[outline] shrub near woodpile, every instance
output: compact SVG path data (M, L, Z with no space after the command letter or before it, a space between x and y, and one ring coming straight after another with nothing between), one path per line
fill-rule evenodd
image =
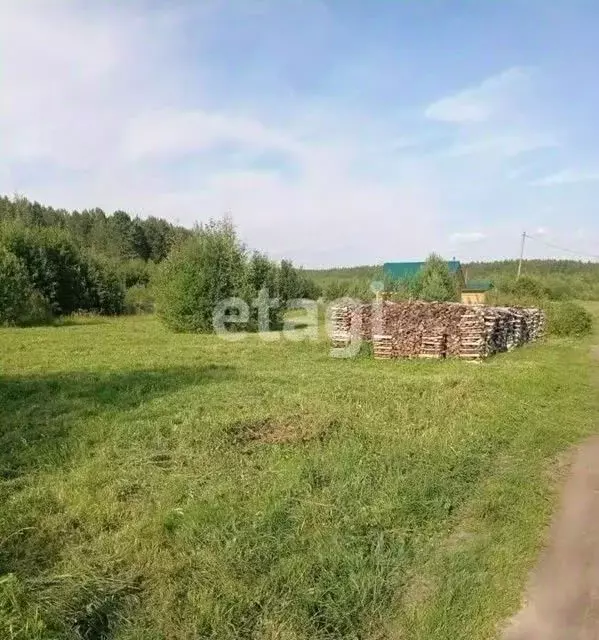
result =
M231 221L224 220L211 222L196 229L195 234L169 255L160 267L155 284L157 312L166 325L174 331L183 332L188 331L211 332L213 327L213 315L216 304L227 298L239 297L243 294L245 251L238 239Z
M229 329L256 331L260 328L257 306L253 303L259 298L278 300L278 306L274 305L268 311L268 330L281 327L286 303L289 299L305 297L307 281L301 272L295 269L291 262L283 260L280 265L258 252L250 253L238 238L232 222L227 218L202 225L195 230L194 235L173 252L159 267L153 289L156 294L156 307L159 316L170 329L179 332L212 332L214 312L219 303L235 298L243 300L249 306L249 317L246 323L229 324Z
M242 299L248 306L248 320L244 323L229 323L227 329L243 331L272 330L281 328L288 300L307 298L315 293L314 285L301 269L296 269L290 261L286 260L276 263L260 252L249 252L237 237L235 228L230 219L225 218L199 226L191 237L171 253L159 267L153 283L158 315L169 328L178 332L213 332L214 313L218 305L233 298ZM257 303L260 298L269 306L268 327L261 327Z
M441 257L436 254L431 254L427 259L422 269L417 275L415 279L415 297L419 299L431 302L443 302L456 300L457 296L457 292L456 281L450 272L446 262Z
M552 303L546 307L548 331L552 335L563 337L571 336L578 337L591 334L593 320L591 314L580 305L572 302L566 302L564 303Z

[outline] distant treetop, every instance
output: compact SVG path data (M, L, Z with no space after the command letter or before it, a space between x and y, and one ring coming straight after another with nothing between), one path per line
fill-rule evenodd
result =
M102 209L96 208L70 212L64 209L56 209L19 197L11 198L0 195L0 222L16 222L28 228L51 227L64 230L81 249L89 250L98 255L119 260L142 259L140 260L159 262L167 256L171 247L190 235L191 231L182 227L173 225L165 220L154 217L143 219L134 217L123 211L116 211L111 215L106 214Z

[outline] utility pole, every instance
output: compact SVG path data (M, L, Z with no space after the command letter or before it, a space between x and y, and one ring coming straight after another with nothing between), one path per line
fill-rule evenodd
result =
M517 275L517 279L519 279L521 275L523 258L524 256L524 252L526 236L526 232L522 232L521 246L520 257L519 259Z

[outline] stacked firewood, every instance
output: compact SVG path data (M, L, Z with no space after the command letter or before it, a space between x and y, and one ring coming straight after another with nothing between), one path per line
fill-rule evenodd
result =
M374 334L372 338L373 348L373 354L376 359L389 359L394 357L392 337L390 335L378 334Z
M470 306L460 318L459 332L460 338L459 357L468 360L480 360L488 355L484 309L483 307L475 306Z
M539 309L530 308L528 309L512 307L485 307L485 329L488 355L504 351L509 351L528 342L533 342L543 337L545 325L545 313Z
M546 324L546 315L542 310L534 308L527 308L522 310L526 321L526 329L527 341L535 341L545 336Z
M345 347L350 342L351 336L351 329L352 319L355 309L349 306L336 306L331 308L330 320L331 324L331 339L333 347Z
M429 303L417 301L398 303L386 302L383 311L383 319L384 333L391 336L393 351L393 357L443 357L446 351L451 349L456 350L456 341L450 341L449 337L456 334L462 312L462 305L439 303Z
M438 333L433 335L422 335L421 348L420 347L419 357L423 358L438 359L445 357L447 352L447 334L442 333Z
M348 345L353 338L358 337L362 340L366 341L370 341L372 337L371 316L372 318L372 305L368 304L348 304L332 307L330 315L331 331L331 340L334 347L343 347Z
M544 313L537 309L508 308L465 305L457 303L430 303L418 301L395 302L385 301L374 304L347 305L333 308L331 313L332 339L335 346L346 346L354 337L372 341L374 356L378 358L433 358L456 357L468 360L479 360L498 352L510 350L525 343L539 339L543 335L545 323Z

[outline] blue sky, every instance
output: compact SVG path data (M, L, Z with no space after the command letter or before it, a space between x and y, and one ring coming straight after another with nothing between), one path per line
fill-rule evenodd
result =
M595 123L599 107L596 62L599 57L599 6L595 2L524 0L483 1L234 0L110 3L58 0L8 1L3 2L0 40L0 193L19 193L58 207L123 209L145 216L154 214L188 225L230 212L248 246L310 266L348 265L420 258L433 250L465 260L514 257L523 229L539 238L527 246L529 257L570 257L538 241L599 255L599 131Z

